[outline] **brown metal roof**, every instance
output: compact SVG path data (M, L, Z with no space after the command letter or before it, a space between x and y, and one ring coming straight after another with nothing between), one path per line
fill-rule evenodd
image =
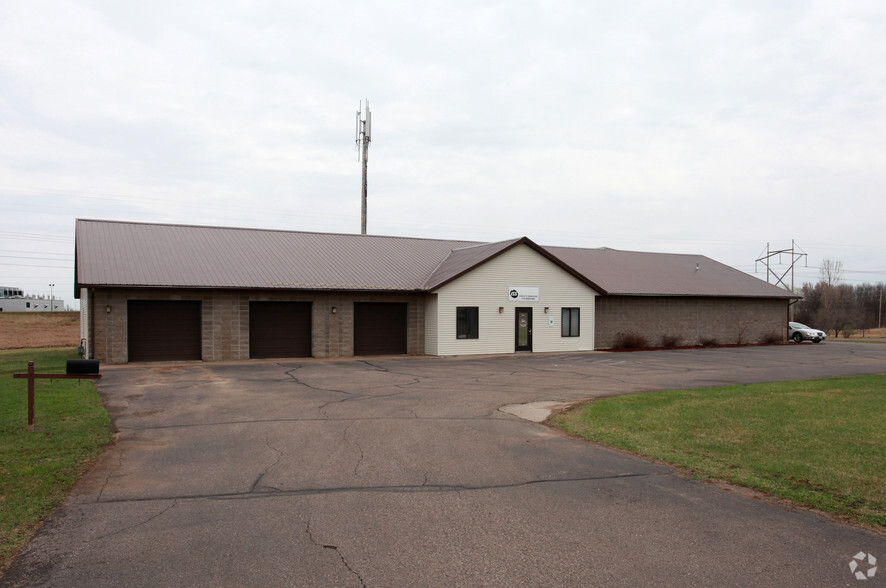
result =
M515 246L525 243L602 294L684 296L796 297L789 292L703 256L539 246L526 237L495 243L394 237L89 220L76 221L75 292L82 286L129 287L166 287L256 289L386 291L433 291Z
M139 223L89 220L78 220L76 228L76 257L75 280L78 286L191 287L202 288L263 288L343 290L420 290L427 276L453 249L477 244L473 242L408 238Z
M453 250L450 254L434 271L425 283L425 289L432 291L456 279L462 275L487 262L493 258L518 245L526 245L576 277L594 289L599 291L599 287L586 276L578 272L554 256L548 248L541 247L528 238L524 237L495 243L481 244Z
M495 243L478 244L462 248L452 249L447 256L428 277L424 284L425 289L430 290L436 289L502 253L521 241L519 238Z
M798 298L791 292L701 255L656 253L625 251L606 248L592 249L561 247L545 247L555 256L582 274L592 276L602 293L612 295L657 296L697 296L779 298Z

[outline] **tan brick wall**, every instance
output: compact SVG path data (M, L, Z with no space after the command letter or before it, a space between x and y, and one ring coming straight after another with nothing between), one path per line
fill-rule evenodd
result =
M314 357L332 357L353 356L353 302L408 302L407 339L408 354L424 355L424 294L372 294L332 293L298 293L269 291L178 290L96 289L88 301L92 320L89 326L91 356L109 364L122 364L128 362L127 327L127 300L200 300L202 309L202 356L204 361L240 360L249 358L249 301L312 301L312 353Z
M650 346L659 346L662 336L679 336L681 345L697 345L706 340L714 340L719 344L751 343L763 341L772 334L783 340L786 336L787 310L788 304L786 300L725 298L600 296L596 302L596 349L613 348L619 333L635 333L645 338Z

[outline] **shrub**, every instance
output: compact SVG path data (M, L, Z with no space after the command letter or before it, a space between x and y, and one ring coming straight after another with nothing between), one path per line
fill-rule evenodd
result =
M705 347L711 347L719 345L719 341L715 338L709 337L711 338L704 338L700 339L700 344Z
M747 324L740 322L737 327L737 330L735 344L741 345L746 343L745 336L746 332L749 327Z
M848 339L852 337L855 333L855 329L853 327L847 326L843 328L843 337Z
M681 341L681 337L674 335L662 335L660 339L660 346L664 348L670 348L675 347L679 345Z
M621 332L616 334L614 348L617 349L640 349L648 346L647 340L642 336L633 332L625 333Z
M765 344L773 344L783 342L783 337L772 330L761 337L761 342Z

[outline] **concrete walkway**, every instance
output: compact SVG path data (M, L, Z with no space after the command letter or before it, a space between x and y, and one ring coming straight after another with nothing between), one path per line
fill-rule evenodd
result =
M106 368L99 388L120 432L118 441L29 544L0 583L4 586L630 586L642 585L773 586L884 586L886 569L862 584L850 573L849 560L861 550L886 561L886 537L739 492L691 481L668 468L572 439L498 409L506 405L578 399L659 389L886 372L886 346L848 343L635 353L595 353L467 358L377 358L368 360L251 362L232 364L157 364Z

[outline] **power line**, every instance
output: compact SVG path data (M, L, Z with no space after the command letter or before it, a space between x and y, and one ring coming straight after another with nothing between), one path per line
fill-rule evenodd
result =
M48 265L26 264L10 263L4 262L0 262L0 266L5 266L26 267L62 269L73 269L73 266L56 266Z
M0 236L14 239L57 242L72 243L75 239L72 237L50 234L18 232L10 231L0 231ZM54 213L58 215L62 213Z
M0 249L0 253L24 253L38 255L44 255L44 253L38 252L31 250L16 250ZM74 255L70 255L69 258L73 259ZM64 255L53 252L52 254ZM45 253L48 254L50 253Z
M72 258L41 257L28 256L8 255L0 255L0 258L15 259L27 259L37 261L73 261Z

